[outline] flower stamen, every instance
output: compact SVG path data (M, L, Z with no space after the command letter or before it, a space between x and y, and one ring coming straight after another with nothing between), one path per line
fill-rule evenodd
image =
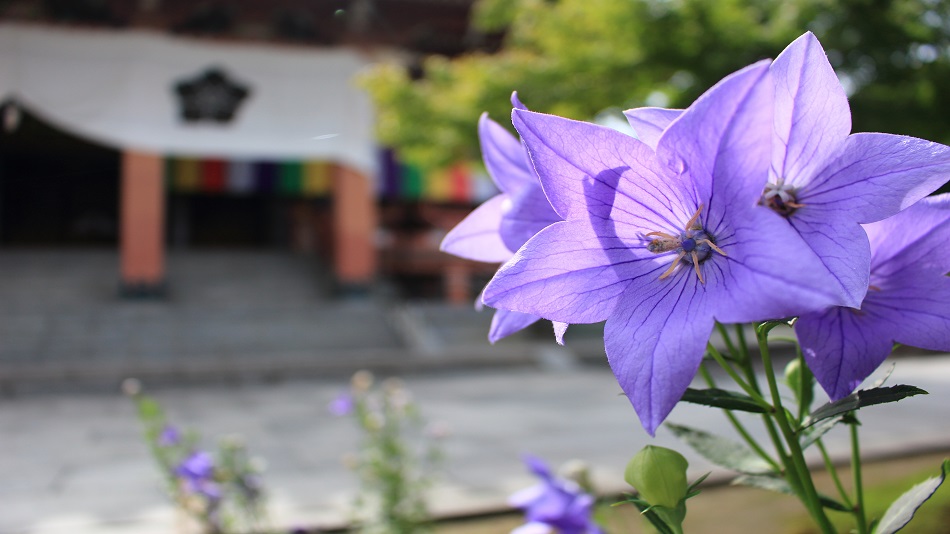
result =
M658 279L662 280L670 276L678 264L680 260L682 260L686 253L684 251L680 251L676 259L672 262L670 266Z
M728 255L713 242L714 238L705 231L699 219L703 205L700 205L684 226L684 230L677 236L664 232L656 231L650 232L644 235L656 237L647 244L647 249L651 252L657 254L677 251L677 255L666 271L658 278L662 280L668 278L680 263L691 264L700 282L706 284L699 265L708 259L712 250L726 257Z

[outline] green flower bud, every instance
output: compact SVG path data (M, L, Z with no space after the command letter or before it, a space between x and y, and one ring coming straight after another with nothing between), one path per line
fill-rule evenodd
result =
M790 361L785 368L784 373L785 382L792 391L795 397L806 411L811 404L813 399L814 378L809 369L803 366L800 358L795 358Z
M688 486L686 475L688 464L687 460L679 453L674 450L658 446L648 445L635 455L628 464L625 471L624 479L639 492L640 497L652 505L674 508L685 498Z
M786 383L793 392L797 395L800 390L801 392L802 380L802 374L801 361L797 358L790 361L785 368L784 375Z

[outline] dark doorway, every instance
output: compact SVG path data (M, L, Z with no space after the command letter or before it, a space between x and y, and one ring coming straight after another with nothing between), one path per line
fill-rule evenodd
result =
M92 143L56 129L21 108L14 111L20 115L14 127L0 131L0 244L8 246L117 246L120 156L118 151ZM4 114L9 103L0 109Z

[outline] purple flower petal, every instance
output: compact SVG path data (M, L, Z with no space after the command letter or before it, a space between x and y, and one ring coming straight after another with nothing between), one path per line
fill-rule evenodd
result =
M832 214L813 214L805 207L796 212L794 216L787 219L806 245L818 256L829 274L828 283L832 285L837 296L834 303L855 308L859 306L867 290L870 268L870 248L866 234L861 226L848 219ZM789 240L795 239L790 236Z
M605 339L608 361L623 390L632 403L644 427L651 436L680 399L697 371L714 324L707 302L703 297L698 278L682 275L653 294L626 296L605 325Z
M551 224L561 220L548 201L536 177L532 185L509 195L511 202L511 207L503 212L499 228L500 236L506 247L512 250L516 250L542 229Z
M158 445L162 447L169 447L177 445L181 442L181 435L178 429L172 425L166 424L162 430L158 437Z
M553 224L540 232L521 248L512 260L502 266L483 291L483 299L488 306L537 315L547 319L575 324L601 322L609 316L617 299L625 290L633 272L656 268L653 257L645 257L645 249L631 250L617 238L609 234L601 236L585 221L566 221ZM633 252L639 252L641 257L636 259Z
M355 410L356 402L351 392L347 390L340 393L328 404L327 409L333 415L339 417L345 416L350 414Z
M664 130L668 127L670 123L681 115L683 110L651 107L644 107L626 110L623 112L627 119L630 125L635 131L637 138L655 150L660 137Z
M517 109L528 110L528 109L520 100L517 94L517 91L513 91L510 98L512 106Z
M553 534L555 531L552 526L539 522L528 522L512 530L510 534Z
M501 194L494 197L485 202L477 208L447 234L440 245L440 250L463 258L490 263L507 261L513 254L504 243L499 232L502 221L503 213L511 203L507 195Z
M666 129L658 143L656 153L658 158L677 174L688 173L697 188L698 196L706 201L706 212L713 221L718 220L728 205L749 206L757 203L766 184L769 158L768 134L771 124L773 90L767 61L761 61L726 77L703 95Z
M564 346L564 341L563 339L569 325L568 323L553 321L552 324L554 332L556 342L560 345Z
M642 179L653 180L657 179L645 162L648 157L652 163L652 151L638 140L606 127L528 111L513 110L513 122L526 146L537 171L545 194L556 212L564 219L586 219L595 206L609 210L620 175L630 169L646 172Z
M864 226L872 245L873 254L871 264L876 277L903 276L909 272L925 271L932 273L943 273L950 272L950 249L947 245L950 241L950 194L945 193L923 199L913 206L910 214L906 215L902 213L882 221ZM906 223L911 216L913 224Z
M839 214L846 214L849 219L861 223L869 223L886 218L910 206L945 183L950 175L950 147L916 138L878 133L862 133L849 136L839 157L827 165L798 195L798 201L805 206Z
M490 119L485 112L480 118L478 128L483 160L491 177L500 190L505 193L514 193L525 187L532 186L537 179L522 145L507 129Z
M796 187L802 187L838 154L851 129L851 117L846 95L820 44L813 34L808 32L789 45L772 63L771 69L775 85L775 106L770 181L775 184L779 178Z
M545 461L535 455L526 454L521 458L530 471L536 476L547 482L553 478L552 471Z
M796 323L795 328L806 362L820 384L832 400L837 400L849 394L886 359L894 342L886 336L875 335L866 328L888 327L888 322L882 322L879 317L862 316L864 312L844 307L834 307L823 312L802 315Z
M492 319L488 339L493 344L501 339L519 331L538 321L540 317L533 315L500 309L495 312Z
M715 318L722 323L741 323L783 318L825 308L837 302L838 298L831 279L816 255L810 251L782 218L763 207L754 207L746 211L736 210L727 223L710 227L727 256L709 265L705 288L714 304L712 308Z

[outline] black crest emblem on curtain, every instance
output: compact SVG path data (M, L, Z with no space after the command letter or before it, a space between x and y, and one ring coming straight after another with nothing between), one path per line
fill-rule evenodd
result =
M174 86L174 90L178 97L181 118L187 122L201 122L228 123L232 121L241 104L250 95L250 88L232 79L220 68L212 67L194 77L177 82Z

